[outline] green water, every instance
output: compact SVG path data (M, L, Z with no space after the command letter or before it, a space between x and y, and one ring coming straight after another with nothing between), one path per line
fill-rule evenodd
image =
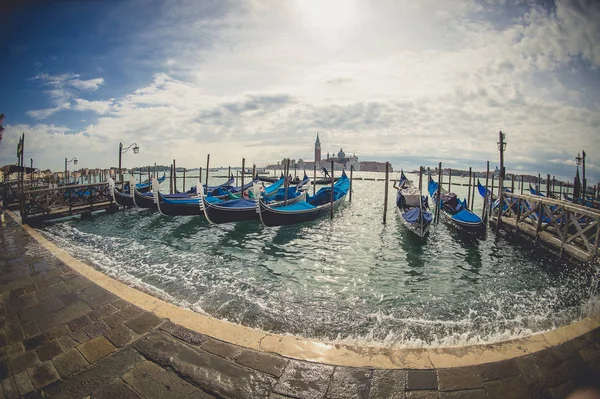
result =
M529 246L489 235L481 238L466 237L443 223L434 226L427 239L420 239L404 228L395 209L395 189L389 193L387 225L382 224L384 182L354 180L353 198L336 213L334 220L324 219L301 225L273 228L263 227L258 221L211 226L201 217L166 217L149 210L132 209L83 221L75 220L43 227L43 232L73 255L86 261L105 273L170 301L219 318L273 332L299 334L311 338L389 346L430 346L490 342L528 335L556 327L598 312L598 273L594 267L569 265ZM474 212L481 214L481 199L477 193ZM356 173L360 177L383 178L383 174ZM458 186L453 190L466 197L467 187ZM453 182L466 183L467 179L453 177ZM213 178L214 184L224 179Z

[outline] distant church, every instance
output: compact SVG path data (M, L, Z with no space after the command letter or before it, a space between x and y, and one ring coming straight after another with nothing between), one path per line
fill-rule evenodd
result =
M356 171L385 172L385 162L369 161L358 162L358 157L354 154L348 157L341 147L337 155L333 151L331 154L328 152L325 159L322 158L322 149L319 135L317 132L317 135L314 147L314 162L299 160L299 162L292 161L295 167L307 169L312 169L316 165L319 170L322 166L330 170L332 160L333 161L335 170L350 170L351 166ZM279 165L271 165L267 166L267 169L276 169L280 166Z
M318 132L316 138L314 151L315 155L315 163L325 167L330 166L332 160L336 165L339 165L339 169L345 169L349 170L352 165L356 171L360 170L360 164L358 161L358 157L354 154L348 158L342 149L337 153L337 157L335 157L333 152L331 158L328 152L326 160L322 160L321 155L321 144Z

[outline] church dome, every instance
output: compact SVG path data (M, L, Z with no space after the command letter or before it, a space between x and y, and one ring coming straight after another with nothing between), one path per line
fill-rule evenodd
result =
M345 158L345 152L344 154L343 149L340 149L340 150L337 155L338 155L338 158Z

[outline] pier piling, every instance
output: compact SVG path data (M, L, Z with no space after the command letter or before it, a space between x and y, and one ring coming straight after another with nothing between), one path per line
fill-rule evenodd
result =
M245 158L242 158L242 166L241 179L241 183L242 197L244 196L243 187L244 187L245 167Z
M315 195L316 189L316 173L317 167L315 162L313 174L313 195Z
M349 202L353 201L352 200L352 191L353 173L353 165L351 165L350 170L350 183L349 198Z
M332 159L331 164L331 185L330 204L330 220L334 219L333 218L333 213L334 193L334 181L335 183L334 174L334 162Z
M439 223L440 214L441 200L442 176L443 178L442 162L439 162L438 169L438 186L436 202L436 216L435 214L436 223Z
M207 187L208 189L209 175L209 168L210 158L210 154L207 154L206 172L206 179L205 184ZM200 189L199 187L198 189ZM228 177L229 179L229 176Z
M385 182L384 201L383 222L383 224L386 224L387 212L388 197L389 183L389 162L386 162L385 171Z
M469 167L468 188L467 203L467 207L468 209L472 209L471 196L472 176L472 169L473 168Z

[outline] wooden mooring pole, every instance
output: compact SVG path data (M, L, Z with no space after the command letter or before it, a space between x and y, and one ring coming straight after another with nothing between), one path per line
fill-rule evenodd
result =
M206 177L205 184L207 187L208 189L209 181L209 168L210 158L210 154L207 155L206 172ZM229 176L228 177L229 179Z
M183 173L183 192L186 192L186 168L184 168Z
M525 176L521 175L520 184L520 194L523 195L523 189L524 181L524 177Z
M383 224L386 224L387 212L388 197L389 183L389 162L386 162L385 171L385 180L384 201L383 222Z
M552 198L551 193L550 180L550 176L551 175L547 174L546 181L546 197L551 198Z
M335 182L334 175L334 162L332 159L331 164L331 185L330 204L330 220L334 219L333 218L333 214L334 192L334 180Z
M317 167L315 162L313 174L313 195L315 195L316 189L316 173Z
M177 184L176 165L176 161L177 160L173 159L173 193L176 193L177 191Z
M453 169L449 168L449 176L448 187L448 191L449 193L452 192L451 181L452 174L452 170Z
M352 191L353 173L353 165L351 165L350 170L350 181L349 198L349 202L353 201L352 200Z
M489 170L489 161L487 161L486 177L485 184L486 194L484 198L483 199L483 203L482 218L486 223L487 219L487 205L488 199L487 192L488 188Z
M468 209L472 209L471 196L472 176L472 169L473 168L469 167L469 173L468 188L467 203L467 207Z
M290 160L288 157L286 162L285 169L285 178L284 183L285 181L284 187L285 191L284 196L284 205L287 205L288 198L288 194L289 182L288 176L290 164Z
M170 187L170 194L174 193L173 192L173 165L170 165L170 173L169 177Z
M442 201L441 200L442 179L443 175L442 166L442 162L439 162L438 171L438 186L436 202L436 223L439 223L440 213L440 209Z
M241 181L241 186L240 184L242 191L242 198L243 196L243 192L245 173L245 158L242 158L242 164Z

